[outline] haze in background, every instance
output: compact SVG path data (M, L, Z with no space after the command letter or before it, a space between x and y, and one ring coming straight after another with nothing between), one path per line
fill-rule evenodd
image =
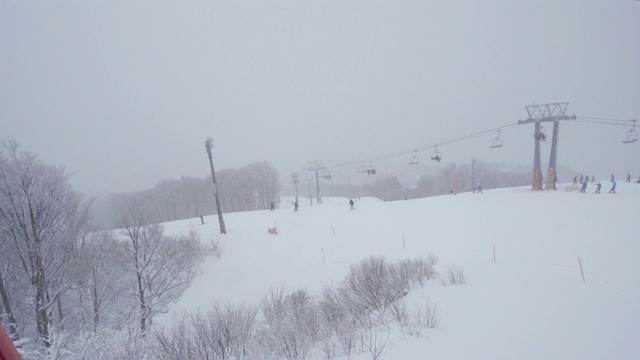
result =
M307 161L322 160L329 164L364 160L438 143L526 119L525 105L569 101L569 115L621 119L640 118L640 3L626 0L605 1L577 0L573 1L486 1L482 2L338 1L202 1L180 2L159 1L103 2L65 1L50 3L36 1L0 2L0 137L17 139L22 148L38 154L44 161L66 166L74 174L71 181L77 190L93 194L147 189L164 179L207 175L209 171L204 141L213 136L215 168L239 167L255 161L270 161L280 168L305 170ZM640 143L621 144L627 127L566 122L561 124L558 162L577 171L608 178L610 173L640 175ZM469 162L471 158L531 165L533 161L532 125L503 133L504 148L489 149L490 137L439 147L445 162ZM549 144L542 151L543 163L548 158ZM431 151L417 153L426 161ZM348 165L355 176L357 165ZM409 155L397 159L408 162Z

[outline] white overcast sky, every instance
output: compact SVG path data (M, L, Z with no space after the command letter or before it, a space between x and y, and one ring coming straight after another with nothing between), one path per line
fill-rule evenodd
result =
M363 160L461 137L524 119L526 105L568 101L570 115L618 119L640 119L640 2L631 0L377 1L0 1L0 137L17 139L22 149L34 152L47 162L68 167L76 190L92 194L146 189L165 179L209 174L204 142L209 135L214 138L215 169L239 167L255 161L269 161L280 167L303 165L312 160L336 161ZM575 123L561 123L558 162L584 173L640 175L640 142L627 145L620 143L628 127ZM468 162L473 156L482 160L533 164L532 125L503 133L504 148L489 150L490 137L438 148L448 162ZM549 144L541 156L547 162Z

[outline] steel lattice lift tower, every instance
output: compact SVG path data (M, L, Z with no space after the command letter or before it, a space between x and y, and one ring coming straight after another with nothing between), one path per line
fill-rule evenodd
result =
M553 129L552 142L546 186L546 190L556 190L556 181L557 177L556 170L557 150L559 123L562 120L576 120L576 115L570 116L566 115L566 111L569 104L568 102L552 103L540 105L525 106L528 114L528 119L518 121L519 124L535 123L534 136L534 145L535 143L533 174L532 191L539 191L543 190L542 185L543 180L541 168L540 147L540 141L546 141L546 136L541 125L542 122L553 122Z

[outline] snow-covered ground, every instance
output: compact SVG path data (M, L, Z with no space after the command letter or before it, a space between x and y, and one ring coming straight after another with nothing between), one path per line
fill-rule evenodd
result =
M184 310L206 308L214 300L233 303L258 304L272 287L284 285L288 290L304 288L315 294L326 284L342 281L351 265L371 255L381 255L390 261L421 257L434 253L439 259L436 269L443 272L451 264L463 268L467 281L466 285L444 286L436 279L412 288L407 297L408 304L424 304L424 299L437 303L441 313L440 327L427 330L418 338L395 332L379 359L640 359L640 184L618 183L617 194L608 194L609 184L604 182L601 194L593 194L595 187L590 185L586 194L561 191L529 192L527 188L484 190L484 194L466 193L405 201L385 202L369 198L358 199L355 211L349 211L348 198L327 198L321 206L310 206L308 198L300 198L300 211L296 213L286 200L278 210L225 214L228 235L219 235L217 216L205 217L206 225L200 225L200 218L166 223L166 233L185 233L194 226L204 239L216 238L223 247L221 256L206 259L203 270L183 297L159 322L165 323ZM279 235L268 234L267 228L275 226ZM361 354L354 359L368 359L371 355ZM584 269L584 282L579 265L579 257Z

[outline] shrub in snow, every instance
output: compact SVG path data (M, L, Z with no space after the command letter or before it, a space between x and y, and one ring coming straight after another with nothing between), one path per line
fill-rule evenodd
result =
M407 283L412 282L419 283L422 287L424 284L424 279L432 279L436 273L429 259L417 258L419 259L408 259L401 261L398 267L400 274L407 282Z
M306 359L316 344L318 337L318 316L315 301L306 290L297 290L285 295L284 289L272 289L271 293L263 300L262 306L263 324L258 330L259 335L258 340L261 347L275 359L299 360Z
M395 322L404 330L419 337L423 328L437 328L440 318L437 305L428 303L412 312L408 310L404 299L410 281L420 282L420 275L428 279L435 273L428 260L421 259L405 261L400 264L389 264L381 257L370 257L351 267L345 279L340 284L325 286L317 297L313 297L305 289L288 292L283 288L273 288L263 301L260 308L247 306L232 306L214 303L208 312L194 311L176 319L172 327L154 330L153 359L166 359L285 359L290 360L345 357L350 358L358 353L368 353L376 360L382 353L390 337L391 327Z
M440 311L436 303L432 303L425 299L425 305L416 305L413 312L402 317L403 321L399 322L403 332L413 336L420 337L423 329L428 328L438 328L440 321Z
M324 287L318 301L319 321L319 347L328 360L337 356L345 356L350 357L356 350L360 335L360 328L356 320L353 315L349 310L342 291L333 285Z
M448 285L465 284L467 280L465 276L464 269L460 267L454 266L448 266L446 272L441 277L440 281L442 285Z
M425 307L416 307L416 318L420 323L425 325L428 328L437 328L440 323L440 311L438 307L437 303L432 303L425 299Z
M373 327L375 328L366 329L364 341L365 346L368 351L371 355L373 360L376 360L382 353L388 342L390 335L391 331L388 325L382 325L384 326Z
M427 260L426 258L427 264L430 264L428 265L433 266L437 265L438 259L438 258L435 254L431 253L430 252L427 256Z
M362 261L356 265L352 265L345 279L343 287L347 299L354 304L358 304L363 307L367 311L381 317L385 315L389 306L407 294L408 288L408 280L402 276L398 266L389 264L381 257L371 257Z
M159 328L153 333L159 346L154 348L154 354L157 359L234 359L239 360L248 358L247 354L256 325L255 321L258 310L256 306L240 305L223 305L219 303L214 303L211 309L204 313L197 311L187 313L174 321L174 325L169 329Z

